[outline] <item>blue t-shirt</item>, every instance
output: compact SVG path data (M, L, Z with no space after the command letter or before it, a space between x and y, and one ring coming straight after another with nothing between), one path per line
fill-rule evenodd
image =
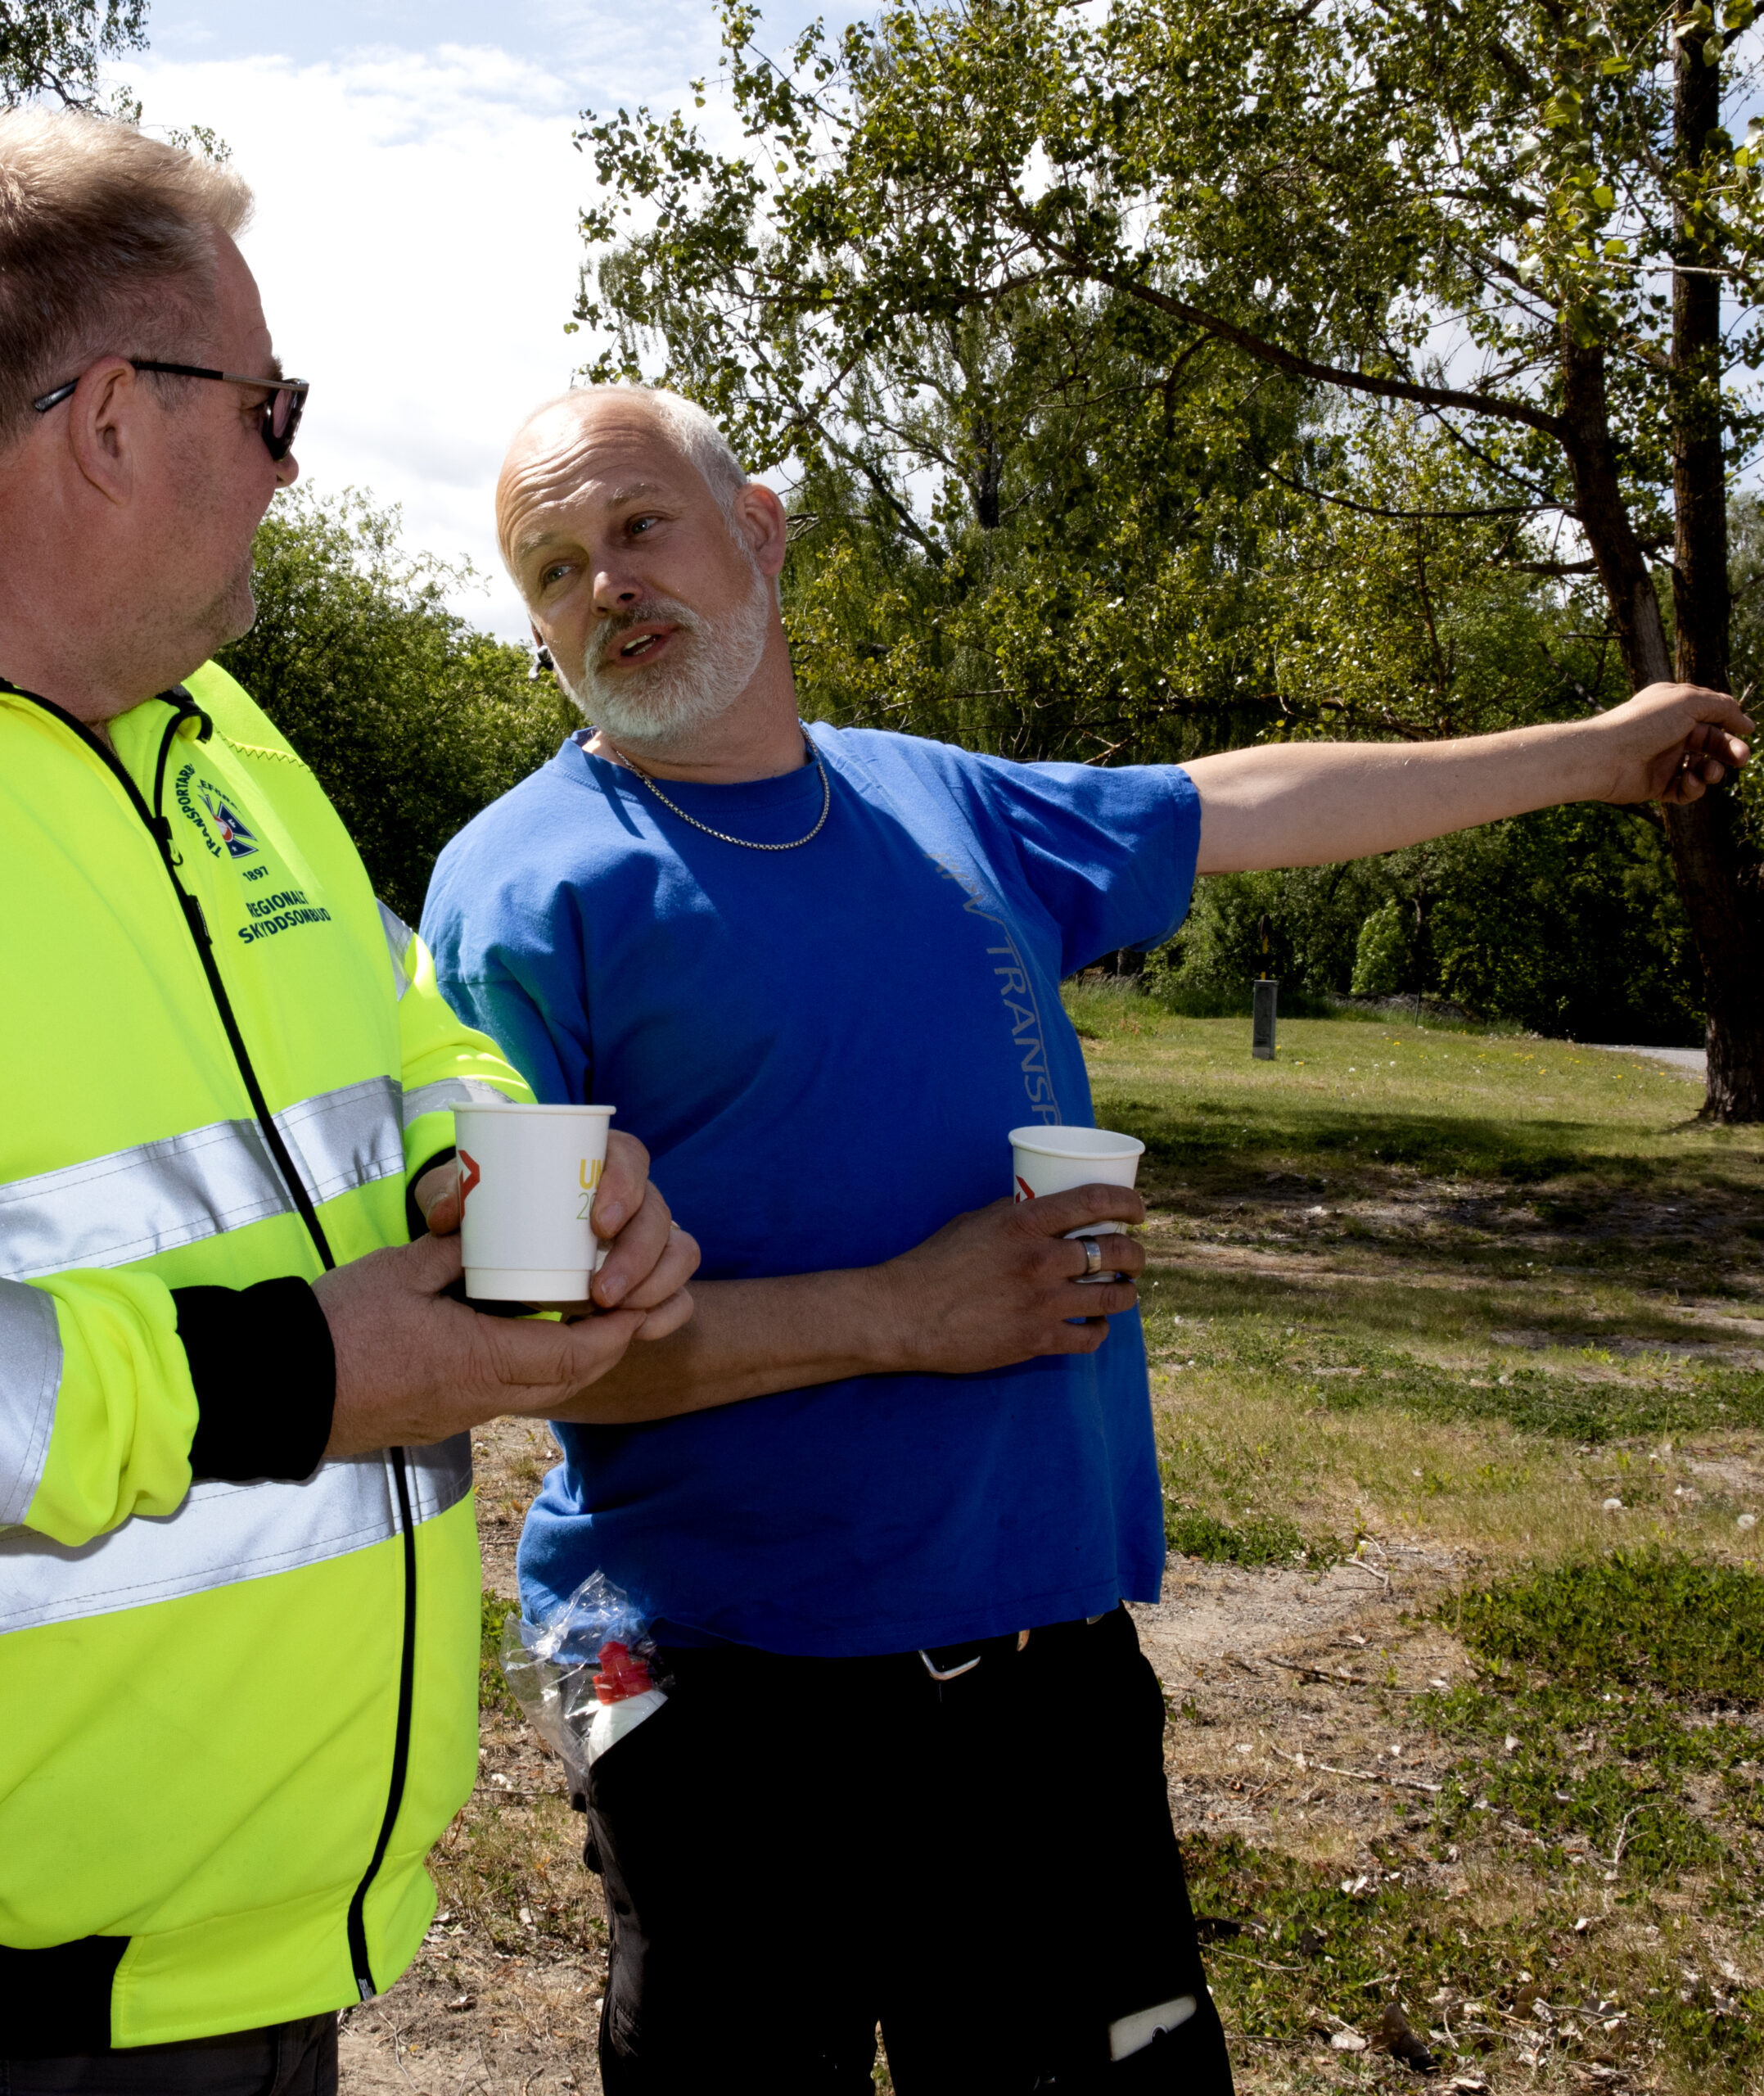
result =
M703 1278L763 1277L882 1262L1012 1190L1008 1131L1025 1123L1093 1120L1083 1057L1058 994L1062 978L1112 949L1157 945L1186 911L1198 845L1198 796L1182 770L1008 763L898 734L812 729L831 784L831 812L812 842L781 854L747 851L682 822L632 774L568 741L554 759L465 828L438 862L422 926L450 1004L499 1041L544 1100L607 1102L652 1152L653 1179L703 1249ZM1094 1355L1043 1357L996 1373L853 1378L636 1426L559 1425L563 1455L528 1516L519 1560L526 1612L540 1619L599 1567L678 1641L729 1640L785 1654L841 1656L908 1651L1081 1617L1160 1592L1162 1511L1138 1314L1119 1318ZM820 772L808 764L787 775L720 788L665 782L668 797L711 828L759 842L801 838L821 807Z

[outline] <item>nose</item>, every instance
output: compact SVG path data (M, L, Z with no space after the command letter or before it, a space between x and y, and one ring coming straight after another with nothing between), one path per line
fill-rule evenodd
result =
M299 479L300 468L297 458L291 452L277 462L276 484L279 489L291 486Z
M595 571L593 600L596 612L603 616L627 609L640 601L643 594L638 580L615 557L603 557Z

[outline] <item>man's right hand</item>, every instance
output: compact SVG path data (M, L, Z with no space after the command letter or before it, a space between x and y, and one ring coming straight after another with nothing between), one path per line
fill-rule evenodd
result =
M322 1276L313 1285L328 1321L336 1358L336 1390L327 1461L393 1445L426 1445L500 1415L557 1416L621 1359L638 1332L658 1339L689 1320L693 1305L683 1286L697 1263L697 1245L677 1233L643 1286L631 1291L624 1307L571 1322L488 1317L443 1293L462 1274L458 1236L429 1235L408 1245L376 1251Z
M959 1217L920 1244L870 1272L885 1294L893 1340L887 1366L907 1372L963 1373L999 1369L1040 1355L1094 1353L1107 1336L1108 1317L1130 1311L1139 1299L1132 1279L1144 1271L1145 1254L1137 1240L1114 1233L1099 1239L1103 1272L1125 1279L1081 1284L1087 1264L1082 1243L1067 1239L1066 1232L1102 1221L1143 1222L1144 1206L1138 1193L1116 1186L1090 1185L1021 1203L1008 1199Z
M958 1375L997 1370L1043 1355L1093 1353L1106 1339L1109 1318L1133 1308L1146 1257L1138 1241L1114 1231L1099 1239L1102 1273L1127 1276L1080 1285L1088 1265L1083 1245L1064 1233L1099 1222L1143 1222L1144 1202L1131 1189L1094 1184L1017 1204L1008 1199L956 1218L919 1244L878 1265L695 1284L693 1317L661 1344L633 1346L580 1407L549 1416L634 1421L711 1408L760 1396L854 1378L905 1373Z

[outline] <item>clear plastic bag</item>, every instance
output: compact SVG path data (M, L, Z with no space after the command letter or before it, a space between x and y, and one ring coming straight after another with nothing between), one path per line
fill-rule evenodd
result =
M542 1627L512 1616L504 1625L500 1660L511 1691L535 1730L563 1760L574 1801L586 1801L589 1768L598 1755L662 1705L666 1692L658 1683L658 1656L646 1621L624 1592L597 1570L576 1589L564 1606Z

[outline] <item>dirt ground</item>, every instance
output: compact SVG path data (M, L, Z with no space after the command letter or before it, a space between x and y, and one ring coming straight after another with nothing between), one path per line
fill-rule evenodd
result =
M1327 1866L1344 1889L1402 1881L1457 1903L1473 1927L1483 1905L1513 1896L1475 1855L1439 1857L1423 1814L1447 1771L1447 1750L1404 1714L1413 1696L1464 1680L1467 1655L1430 1614L1455 1579L1451 1553L1432 1546L1391 1542L1324 1570L1247 1568L1175 1558L1159 1604L1135 1609L1142 1642L1163 1681L1171 1718L1168 1764L1175 1823L1185 1837L1229 1836ZM491 1710L483 1720L482 1782L438 1859L443 1903L422 1953L407 1976L381 2000L346 2014L341 2044L345 2088L354 2096L550 2096L553 2091L599 2092L594 2045L605 1974L605 1922L598 1882L580 1864L580 1821L564 1803L557 1766L517 1720ZM1285 2096L1285 2092L1418 2085L1418 2078L1387 2058L1333 2051L1329 2031L1316 2030L1306 2048L1235 2037L1238 2085L1245 2096ZM486 1564L496 1589L510 1593L516 1529L502 1511L531 1488L531 1472L548 1460L546 1437L520 1425L487 1431L480 1454ZM1606 2068L1540 2058L1523 2033L1471 2071L1432 2077L1431 2086L1463 2096L1516 2096L1519 2090L1641 2089L1654 2085ZM1240 1958L1278 1974L1251 1934L1208 1949L1212 1970ZM1591 1875L1588 1924L1630 1927Z
M1436 1762L1424 1736L1404 1736L1368 1709L1365 1683L1415 1691L1461 1675L1463 1656L1448 1638L1411 1619L1450 1573L1438 1552L1396 1549L1316 1573L1252 1570L1176 1559L1158 1605L1136 1609L1142 1642L1163 1681L1172 1710L1171 1799L1179 1830L1223 1832L1339 1854L1347 1871L1373 1837L1401 1827L1410 1785L1427 1782ZM512 1894L526 1943L456 1902L452 1836L440 1861L444 1902L417 1962L385 1998L347 2014L341 2044L345 2088L362 2096L548 2095L553 2090L599 2091L593 2047L604 1976L604 1918L597 1881L580 1868L580 1821L563 1805L557 1763L535 1745L524 1726L493 1711L485 1717L482 1782L462 1824L476 1842L487 1824L548 1861L545 1882ZM476 1437L487 1583L511 1595L518 1507L552 1457L544 1431L508 1421ZM555 1894L548 1917L535 1913L535 1903ZM1255 2086L1254 2062L1245 2061L1245 2087ZM574 1922L564 1941L553 1931L562 1919ZM1242 1954L1221 1944L1212 1956Z

